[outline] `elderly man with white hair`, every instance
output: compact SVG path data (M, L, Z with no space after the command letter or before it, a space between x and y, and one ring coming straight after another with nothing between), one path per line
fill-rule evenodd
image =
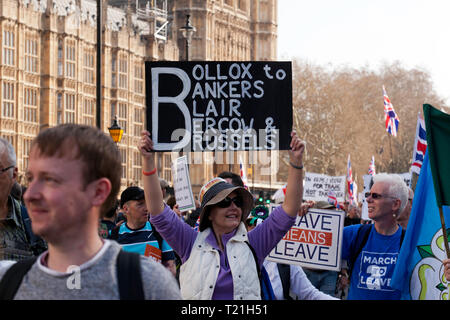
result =
M397 221L402 228L406 230L409 220L414 196L414 192L409 186L408 188L408 200L404 208L400 214L397 218Z
M32 248L30 244L24 223L21 214L21 204L11 196L10 193L17 177L16 156L13 146L5 138L0 138L0 260L22 260L33 256Z
M375 223L367 225L352 225L344 228L342 258L348 262L350 273L350 284L348 300L393 300L400 299L400 292L390 286L391 279L397 260L404 234L404 231L396 220L405 207L408 200L408 188L400 176L393 174L378 174L373 177L373 184L370 192L365 194L368 205L368 216Z

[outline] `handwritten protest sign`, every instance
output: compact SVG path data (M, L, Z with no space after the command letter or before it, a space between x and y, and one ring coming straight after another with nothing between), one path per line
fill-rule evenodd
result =
M155 151L192 151L265 150L289 150L290 134L292 127L292 77L291 62L241 62L186 61L178 62L160 61L158 62L146 62L146 113L148 129L151 133Z
M345 213L341 211L317 209L309 209L305 216L298 217L294 225L272 251L266 259L276 262L290 264L296 264L301 266L315 269L339 271L341 260L342 236L344 223Z
M173 178L174 190L176 202L179 206L179 210L182 212L195 209L195 202L192 191L187 160L187 156L183 156L176 159L172 166L172 174Z
M330 176L321 174L306 172L305 174L305 178L303 198L306 200L323 201L327 201L328 197L328 192L332 190L335 194L338 201L344 201L345 191L345 176Z

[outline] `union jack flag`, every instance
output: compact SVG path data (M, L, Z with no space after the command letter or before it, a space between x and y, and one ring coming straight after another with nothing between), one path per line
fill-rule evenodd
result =
M334 191L330 190L328 193L328 203L330 203L330 204L335 206L338 209L340 209L340 206L337 200L337 199L336 195Z
M426 133L425 125L423 117L419 112L418 119L416 129L416 133L414 147L411 171L419 175L423 161L427 146Z
M393 106L386 92L384 85L383 86L384 105L385 121L386 131L392 135L397 136L398 127L399 123L399 119L397 115L394 110Z
M199 216L193 228L194 231L199 232L200 218Z
M373 176L374 175L376 174L375 166L375 162L374 157L373 155L369 166L368 174Z
M354 192L353 187L354 187L352 175L352 171L350 158L350 154L348 155L347 170L347 179L346 177L347 183L347 193L348 199L350 204L354 202L355 200L354 196Z

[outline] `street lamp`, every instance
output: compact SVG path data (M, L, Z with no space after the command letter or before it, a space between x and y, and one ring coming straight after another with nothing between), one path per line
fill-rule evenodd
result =
M182 33L182 35L186 40L186 61L189 61L189 48L190 42L192 38L194 32L196 32L196 28L190 23L190 15L186 15L186 22L184 26L179 29Z
M102 91L101 93L102 85L101 77L102 69L101 71L102 59L102 10L103 0L97 0L97 47L96 54L97 52L97 59L96 64L97 62L96 75L96 124L99 129L101 129L101 97Z
M110 135L115 143L117 144L118 143L121 141L124 130L119 126L117 120L117 116L115 116L112 126L108 128Z

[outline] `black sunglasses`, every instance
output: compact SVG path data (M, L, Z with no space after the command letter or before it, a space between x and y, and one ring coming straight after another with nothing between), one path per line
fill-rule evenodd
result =
M231 198L227 196L223 200L216 204L218 207L223 208L227 208L231 205L232 201L237 207L242 208L243 204L243 200L241 197L237 197Z
M366 192L365 194L365 198L369 198L370 196L374 199L380 199L384 197L387 198L391 198L395 199L394 197L383 195L378 193L374 193Z
M11 165L11 166L4 168L0 169L0 173L2 173L14 167L14 165Z

